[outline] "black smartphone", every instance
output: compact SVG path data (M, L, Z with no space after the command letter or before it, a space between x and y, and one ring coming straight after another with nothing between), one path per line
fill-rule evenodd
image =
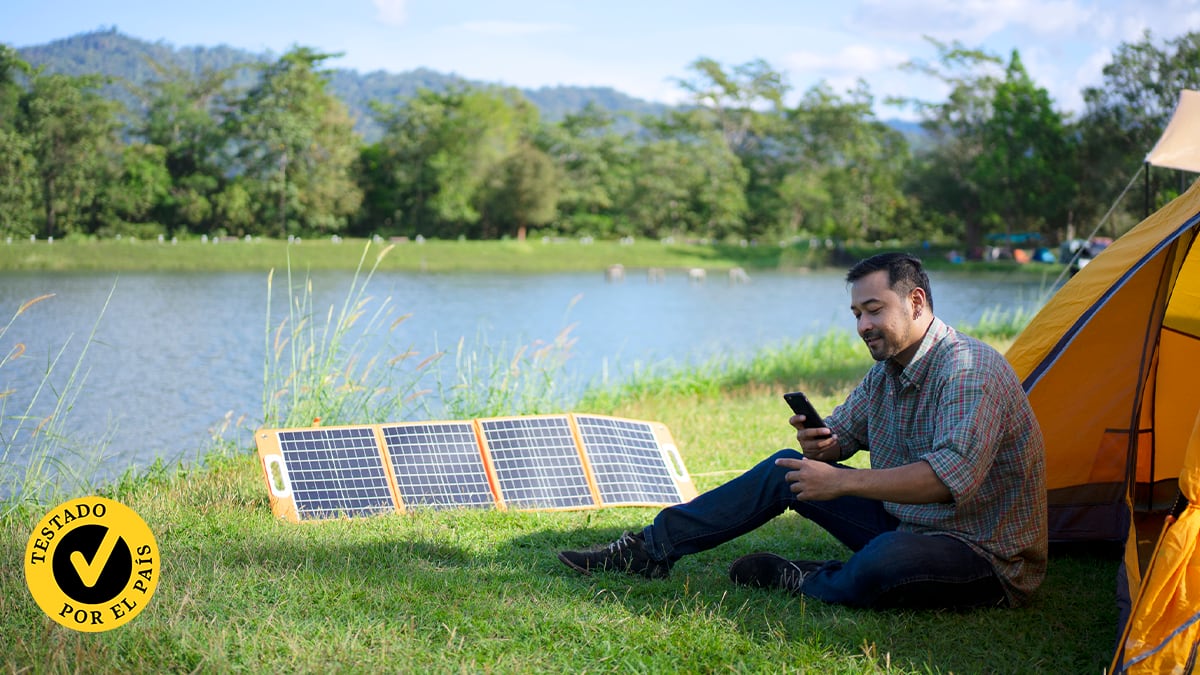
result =
M806 416L803 425L807 428L823 428L827 425L803 392L791 392L783 394L783 397L795 414ZM828 438L828 435L820 438Z

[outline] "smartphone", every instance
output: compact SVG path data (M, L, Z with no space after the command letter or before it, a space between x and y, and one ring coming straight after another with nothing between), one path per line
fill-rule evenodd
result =
M807 428L822 428L827 426L821 416L817 413L814 407L804 393L800 392L790 392L783 395L784 400L788 403L794 413L805 417L804 426ZM819 438L828 438L828 435Z

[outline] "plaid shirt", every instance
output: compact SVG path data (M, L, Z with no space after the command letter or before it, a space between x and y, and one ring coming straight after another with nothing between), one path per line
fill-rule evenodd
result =
M952 536L965 542L991 562L1004 585L1011 606L1023 605L1044 578L1047 558L1047 507L1044 474L1044 448L1041 430L1013 369L998 351L934 319L911 363L903 369L890 360L877 363L843 403L827 417L827 424L838 436L844 460L859 450L870 450L872 468L883 470L925 460L954 496L951 504L904 504L885 502L885 508L900 521L901 531Z

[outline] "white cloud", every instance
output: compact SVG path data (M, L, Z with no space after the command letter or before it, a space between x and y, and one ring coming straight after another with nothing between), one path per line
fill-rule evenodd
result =
M407 16L406 5L408 0L371 0L378 12L379 17L384 23L392 25L402 25L406 20Z
M1107 48L1101 48L1094 51L1075 69L1072 78L1062 84L1062 98L1055 97L1063 109L1072 111L1078 115L1082 115L1086 110L1083 94L1083 90L1088 87L1099 86L1103 81L1103 69L1112 59L1112 50Z
M844 76L856 76L895 68L909 59L909 55L899 50L859 44L845 46L834 52L816 52L812 51L792 52L785 57L785 63L792 70L811 73L822 73Z
M519 37L538 34L561 32L571 30L569 25L558 23L544 23L490 20L492 21L476 21L464 23L460 26L468 32L495 37Z
M1092 23L1097 20L1099 12L1095 9L1075 0L1061 0L1054 2L1040 2L1036 0L1022 0L1014 3L1014 12L1007 17L1007 22L1015 26L1028 28L1032 33L1044 36L1055 36L1072 35L1083 30L1089 30Z
M943 41L958 40L970 46L1009 28L1022 29L1044 36L1071 34L1088 24L1095 12L1077 0L864 0L852 16L853 24L872 33L890 35L929 35Z

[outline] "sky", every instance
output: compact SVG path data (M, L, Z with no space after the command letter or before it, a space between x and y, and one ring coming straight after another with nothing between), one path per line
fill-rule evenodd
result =
M1140 41L1148 29L1156 44L1200 28L1200 0L739 0L735 2L661 0L233 0L6 0L0 11L0 42L19 47L43 44L81 33L114 27L126 35L175 47L224 45L276 56L297 45L342 55L325 62L328 67L400 73L422 67L471 79L532 89L558 85L605 86L651 102L680 103L688 97L677 82L695 75L688 66L701 57L715 60L727 69L761 59L784 76L791 90L786 102L793 105L808 89L824 82L840 95L865 80L881 118L915 119L914 110L884 103L893 96L939 103L947 92L937 80L900 69L905 62L936 62L937 52L927 38L984 50L1007 60L1015 48L1035 83L1049 92L1059 110L1073 115L1083 112L1082 89L1102 83L1102 69L1120 44Z

